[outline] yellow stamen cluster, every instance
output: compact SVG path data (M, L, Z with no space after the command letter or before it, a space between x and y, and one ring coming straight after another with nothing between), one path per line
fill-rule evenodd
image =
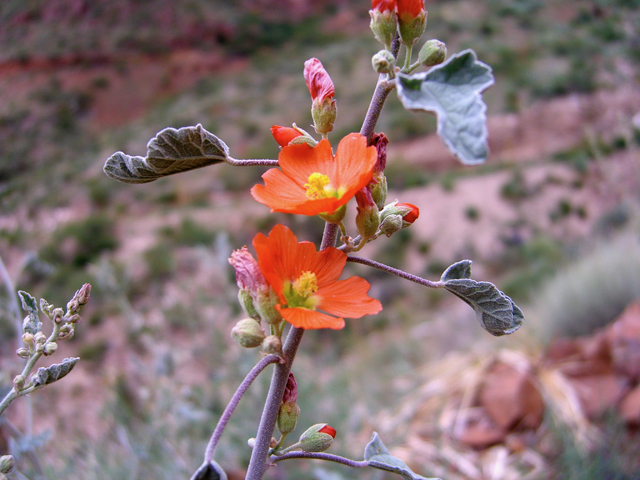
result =
M318 289L317 279L315 273L308 271L306 271L301 274L299 278L294 281L292 287L295 294L299 296L304 298L308 298L312 295L316 293Z
M331 196L331 192L327 191L326 187L330 182L329 176L316 172L310 175L308 179L308 183L304 184L304 187L307 189L306 194L307 197L312 199L321 198L326 198Z

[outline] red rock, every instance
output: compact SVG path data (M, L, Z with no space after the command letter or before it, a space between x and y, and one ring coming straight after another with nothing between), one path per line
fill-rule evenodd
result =
M620 404L619 413L626 423L635 426L640 426L640 385L626 395Z
M507 436L507 431L498 426L485 415L484 414L477 422L469 424L457 440L463 444L478 449L483 449L499 443L503 442Z
M587 417L592 420L600 419L607 411L615 409L625 393L627 389L628 382L626 378L620 375L609 374L603 375L582 376L575 378L568 378L568 380L574 387Z
M487 374L479 396L479 402L486 410L490 418L500 427L505 430L510 430L518 425L524 428L536 428L541 424L544 411L543 399L531 376L528 372L522 372L504 363L496 363Z

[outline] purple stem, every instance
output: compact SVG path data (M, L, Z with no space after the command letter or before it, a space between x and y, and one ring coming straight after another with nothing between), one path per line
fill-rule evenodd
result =
M268 159L246 159L242 160L238 159L234 159L228 156L225 162L233 166L279 166L278 160Z
M364 460L362 461L357 461L331 454L323 453L314 453L297 451L295 452L290 452L281 456L273 455L271 458L272 463L274 464L280 461L295 458L300 458L317 459L336 462L355 468L363 468L369 466L368 462Z
M432 288L441 288L445 286L443 281L434 282L412 274L403 271L386 265L375 261L359 257L352 256L348 256L346 261L350 262L357 263L373 267L419 284Z
M210 463L213 458L214 451L221 436L229 420L244 394L250 385L265 368L269 365L280 361L279 355L268 355L260 360L253 368L241 383L226 407L213 433L205 451L204 459L204 463Z

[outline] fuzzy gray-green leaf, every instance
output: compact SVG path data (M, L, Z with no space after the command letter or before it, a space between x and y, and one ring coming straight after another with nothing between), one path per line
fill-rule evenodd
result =
M23 291L17 291L21 301L22 307L29 315L23 320L23 333L35 334L41 331L42 327L42 323L39 321L37 304L36 299L27 292Z
M35 387L39 387L53 383L67 375L73 368L79 360L78 356L70 358L66 358L59 364L54 364L48 367L40 367L37 372L33 376L33 384Z
M425 72L411 75L398 74L398 95L404 107L411 110L423 110L437 115L437 133L453 154L457 156L463 164L472 165L485 162L489 152L487 143L486 106L482 99L481 92L493 84L494 80L490 66L478 61L474 51L466 50L451 57L445 62Z
M442 275L441 280L442 282L446 282L450 280L457 279L466 279L470 278L472 261L468 260L462 260L448 267Z
M440 480L438 479L430 479L416 474L400 459L390 454L390 453L381 440L376 432L374 432L371 440L365 449L364 458L370 467L385 471L396 473L406 480Z
M191 478L191 480L227 480L227 476L223 469L214 461L210 461L212 462L205 463L197 470Z
M466 278L452 279L445 281L444 288L456 295L472 307L476 313L476 317L482 328L495 336L499 336L512 333L518 329L524 321L524 316L520 308L506 295L490 282L479 282Z
M223 162L228 158L229 149L224 142L198 124L194 127L184 127L179 129L165 128L147 143L147 157L125 155L123 152L117 152L107 159L103 169L106 175L121 182L134 184L147 183L162 177L195 169Z

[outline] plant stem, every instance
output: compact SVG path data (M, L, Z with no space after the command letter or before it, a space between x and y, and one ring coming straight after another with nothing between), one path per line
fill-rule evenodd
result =
M270 443L275 426L279 410L291 367L304 332L302 328L291 327L283 348L284 362L276 364L267 396L250 461L247 473L246 480L261 480L268 467L268 456L270 448Z
M363 136L367 137L368 142L370 143L379 117L386 98L394 87L394 83L390 82L386 74L381 74L380 76L366 115L360 132Z
M390 273L419 284L425 286L432 288L444 288L444 282L440 281L434 282L389 266L375 261L359 257L352 256L348 256L347 259L348 262L358 263L380 269L388 273Z
M225 162L233 166L278 166L278 160L268 159L235 159L231 157L227 157Z
M247 375L238 388L230 401L226 407L214 431L204 454L204 463L210 463L213 458L214 451L221 436L229 420L242 397L250 385L265 368L269 365L280 361L279 355L268 355L260 360Z
M324 453L296 452L290 452L283 455L273 455L271 458L272 463L276 463L280 461L295 458L304 458L325 460L343 464L355 468L363 468L369 466L367 461L357 461L336 455Z

